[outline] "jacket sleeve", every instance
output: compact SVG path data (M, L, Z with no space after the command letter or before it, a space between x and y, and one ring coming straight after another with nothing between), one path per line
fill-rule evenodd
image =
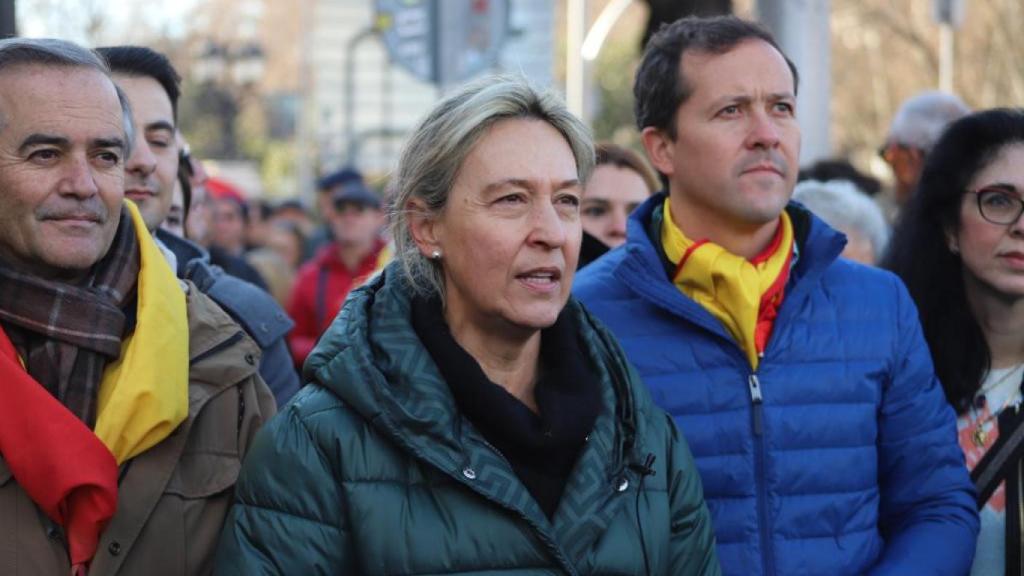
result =
M879 563L871 570L874 575L911 574L959 575L968 573L972 564L979 525L974 491L957 438L955 414L946 400L941 386L935 375L929 351L923 337L916 309L901 281L894 279L897 286L897 335L890 379L884 392L879 417L879 438L880 530L887 543Z
M671 462L668 472L669 498L671 508L670 541L670 569L666 573L685 575L716 576L722 574L716 551L715 540L710 515L705 502L700 477L687 444L670 416L665 413L669 435Z
M290 406L258 433L246 459L235 492L235 500L224 526L216 556L215 575L301 574L306 575L354 574L357 570L344 563L352 557L346 528L342 525L340 493L330 465L309 428Z

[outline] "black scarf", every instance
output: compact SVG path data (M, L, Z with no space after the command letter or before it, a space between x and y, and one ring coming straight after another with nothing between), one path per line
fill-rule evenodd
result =
M439 300L418 298L413 301L412 322L414 329L439 368L450 388L460 411L504 457L550 519L556 511L563 491L581 450L602 407L598 377L580 347L577 323L570 313L563 311L554 325L541 332L540 366L534 392L539 414L535 413L503 388L488 379L477 361L454 340L445 321Z

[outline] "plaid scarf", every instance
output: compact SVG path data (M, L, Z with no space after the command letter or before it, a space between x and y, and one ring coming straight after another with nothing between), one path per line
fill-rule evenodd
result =
M0 321L22 359L29 374L92 430L95 425L99 387L106 365L120 357L123 338L130 322L123 309L134 301L140 263L139 246L127 208L122 207L118 229L108 252L94 267L87 281L80 286L46 280L16 271L0 260Z

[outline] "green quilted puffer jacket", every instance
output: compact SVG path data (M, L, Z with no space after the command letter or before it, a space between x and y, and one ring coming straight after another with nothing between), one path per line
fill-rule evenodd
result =
M661 575L720 574L710 518L689 449L669 417L655 407L613 338L574 300L567 305L579 321L582 348L597 368L605 404L572 472L554 517L548 518L502 457L457 410L455 402L435 363L412 328L409 290L394 263L380 276L353 293L305 366L306 387L257 435L235 490L235 501L219 545L216 573L232 575L283 574L423 575L434 574L486 575L507 574L635 575L649 573Z

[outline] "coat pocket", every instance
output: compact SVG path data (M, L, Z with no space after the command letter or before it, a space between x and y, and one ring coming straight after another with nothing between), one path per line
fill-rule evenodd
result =
M183 455L164 492L179 496L186 499L208 498L232 488L238 479L241 466L241 462L237 454L224 454L208 452L200 453L187 453Z

